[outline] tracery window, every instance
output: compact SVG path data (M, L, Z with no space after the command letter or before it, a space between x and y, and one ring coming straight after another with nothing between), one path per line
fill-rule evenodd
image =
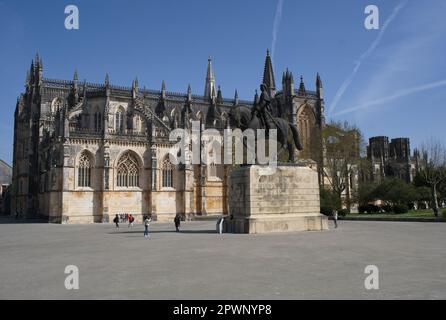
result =
M53 101L52 105L51 112L55 114L62 108L63 103L61 99L60 98L57 98Z
M100 132L102 128L102 116L101 112L97 111L94 115L94 128L96 132Z
M170 161L168 157L167 157L163 160L162 167L162 187L173 187L173 166Z
M139 167L138 162L134 156L130 152L126 152L121 158L118 163L117 170L117 187L139 187Z
M116 132L123 132L124 130L124 110L121 108L120 107L116 113L115 118L115 128Z
M91 160L87 152L82 152L79 159L78 170L78 186L81 187L90 187L91 185Z
M156 190L157 180L157 161L156 157L153 157L151 161L151 165L152 181L151 180L152 186L152 190Z

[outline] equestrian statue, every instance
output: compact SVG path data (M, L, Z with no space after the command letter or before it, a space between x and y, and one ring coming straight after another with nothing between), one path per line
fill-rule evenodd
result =
M265 129L267 139L269 136L269 131L273 129L277 130L278 159L282 162L295 162L295 149L302 150L299 134L298 130L295 125L280 117L276 117L281 113L277 109L281 103L275 98L271 98L268 93L268 88L266 84L260 84L261 94L258 104L255 100L252 108L243 105L232 108L229 114L229 118L230 126L241 129L243 131L247 129ZM288 155L283 153L288 150ZM271 109L274 105L274 110Z

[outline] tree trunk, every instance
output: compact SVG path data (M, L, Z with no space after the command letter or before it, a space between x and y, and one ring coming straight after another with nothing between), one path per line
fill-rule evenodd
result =
M437 184L433 184L432 188L433 196L433 209L435 217L438 217L439 211L437 195Z

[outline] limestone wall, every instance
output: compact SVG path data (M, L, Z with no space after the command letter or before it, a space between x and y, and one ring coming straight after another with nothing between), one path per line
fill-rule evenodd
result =
M320 214L320 201L317 169L306 166L279 166L275 169L257 165L241 167L231 172L229 184L229 212L232 218L228 222L233 232L250 233L277 232L313 230L323 230L328 228L327 218Z

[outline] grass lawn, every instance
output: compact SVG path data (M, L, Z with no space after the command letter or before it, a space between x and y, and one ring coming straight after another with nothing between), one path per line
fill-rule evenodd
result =
M346 216L348 217L354 217L375 218L400 218L398 217L405 218L435 218L434 214L432 210L411 210L407 213L402 214L388 213L379 213L375 214L361 213L363 214L357 213L353 213ZM440 217L442 217L441 212L440 210Z

